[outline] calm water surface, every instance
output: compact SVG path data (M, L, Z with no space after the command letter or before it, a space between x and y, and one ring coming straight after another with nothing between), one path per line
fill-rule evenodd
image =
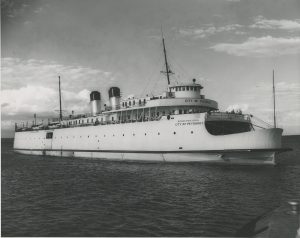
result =
M281 155L278 159L279 164L275 166L208 165L197 163L176 164L166 163L148 163L116 162L86 159L78 159L17 155L12 150L12 140L2 140L2 220L2 236L233 236L241 226L263 213L275 208L290 199L300 199L300 136L284 137L284 145L291 147L295 150Z

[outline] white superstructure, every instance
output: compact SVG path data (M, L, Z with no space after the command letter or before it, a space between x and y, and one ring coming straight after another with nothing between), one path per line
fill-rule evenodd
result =
M99 92L93 91L90 96L91 114L81 115L71 115L67 118L61 117L59 121L50 123L46 125L34 125L30 127L16 127L14 143L14 150L20 153L29 154L78 157L96 158L120 160L155 161L180 162L203 161L207 162L266 163L274 163L274 153L285 151L281 146L282 129L276 128L262 129L255 129L251 121L251 116L240 113L219 112L217 102L206 98L201 92L203 88L194 78L191 83L179 85L168 85L168 89L159 96L140 98L129 98L122 100L119 87L113 87L108 90L110 104L101 109L101 98ZM169 81L170 70L166 60L166 73Z

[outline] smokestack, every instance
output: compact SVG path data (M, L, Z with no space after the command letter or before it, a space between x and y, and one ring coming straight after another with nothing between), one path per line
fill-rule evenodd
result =
M117 87L111 87L108 92L109 94L109 98L112 110L115 110L120 108L120 89Z
M92 91L90 94L91 111L92 115L94 116L100 113L101 111L101 97L100 92L96 91Z

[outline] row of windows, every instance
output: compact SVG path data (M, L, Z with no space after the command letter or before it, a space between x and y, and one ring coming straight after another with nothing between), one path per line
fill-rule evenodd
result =
M172 91L200 91L200 87L192 86L179 86L172 88Z
M74 125L88 123L93 123L98 121L99 122L98 118L95 119L95 121L92 117L91 120L89 119L84 120L82 119L71 121L68 122L68 125ZM100 122L103 122L103 118L99 119L102 121Z
M134 133L131 134L132 136L136 136L136 134ZM112 137L114 137L117 135L113 134L112 133ZM177 134L175 130L173 133L175 135ZM159 133L158 131L157 135L161 135L160 131ZM122 135L124 138L125 134L125 133L123 133ZM61 136L57 138L61 138L62 140L63 136ZM65 138L67 138L68 140L69 136L65 136ZM72 137L75 138L75 137L76 136L70 136L70 137L71 139ZM103 137L105 137L108 135L104 134ZM193 134L194 132L192 131L189 133ZM145 136L147 136L147 133L144 133ZM85 137L90 138L89 134L88 136ZM79 138L82 138L82 136L79 136ZM97 137L97 135L93 136L96 137ZM54 137L55 139L58 137Z
M69 138L74 138L77 136L63 136L68 139ZM56 136L53 138L58 139L56 138L60 139L58 138L62 139L64 137L62 136L58 137ZM39 137L37 138L28 138L31 139L45 139L40 137ZM88 135L85 137L89 138L91 137L92 139L92 136ZM132 136L134 136L137 134L133 133L132 132ZM173 133L175 135L177 134L175 130ZM77 138L81 138L86 136L80 136ZM161 135L159 131L157 134L157 135ZM122 135L124 138L125 134L125 133L123 133ZM193 134L194 132L192 131L189 133ZM50 139L50 137L46 137L46 139ZM147 136L147 133L144 133L145 136ZM106 137L106 134L104 134L103 137ZM113 137L115 137L115 134L112 134ZM94 138L95 136L95 138L99 136L95 135Z
M133 106L137 103L136 102L140 105L142 105L142 101L144 105L146 103L146 99L141 100L140 98L138 101L134 100L126 102L122 102L122 106L125 107L129 106Z

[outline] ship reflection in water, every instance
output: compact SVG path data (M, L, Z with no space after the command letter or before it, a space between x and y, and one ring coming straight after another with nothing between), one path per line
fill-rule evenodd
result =
M283 137L283 145L295 149L290 152L279 154L277 166L251 166L211 165L195 163L176 164L172 163L144 163L120 162L74 158L59 158L48 156L35 156L15 154L12 149L12 141L2 141L2 236L9 236L234 236L237 230L249 221L289 200L300 197L300 166L299 157L300 153L299 136Z

